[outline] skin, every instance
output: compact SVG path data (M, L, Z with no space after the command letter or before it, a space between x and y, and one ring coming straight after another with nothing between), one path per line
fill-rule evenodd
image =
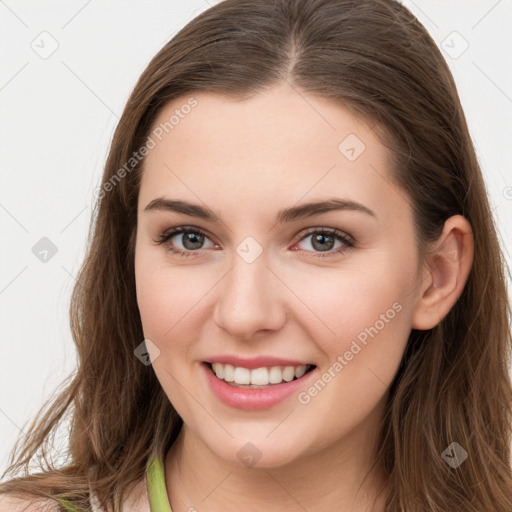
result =
M472 261L473 245L469 223L461 216L450 217L429 261L421 267L415 242L412 208L405 192L392 183L390 157L374 131L340 104L281 84L243 101L212 93L192 94L198 103L149 153L145 161L139 196L135 267L138 302L145 336L160 350L152 365L159 381L184 422L183 430L165 459L166 483L173 512L238 510L297 511L383 511L386 493L379 467L366 477L372 462L371 446L375 440L389 387L397 371L411 328L430 329L445 316L463 290ZM247 357L271 355L315 363L318 378L350 348L352 341L398 302L402 308L308 404L299 403L296 395L264 411L244 411L224 405L207 385L199 365L211 355L233 353ZM333 197L355 201L374 211L375 217L359 211L335 211L284 224L274 223L275 214L282 208ZM202 246L190 257L177 256L155 242L161 233L175 226L193 226L207 233ZM143 211L147 204L160 196L207 206L223 219L219 224L169 211ZM342 241L330 243L331 257L319 258L322 252L305 233L308 228L335 228L355 238L356 246L335 254ZM337 146L352 133L367 147L354 162L347 159ZM250 235L263 251L251 264L237 254L237 246ZM244 466L236 453L249 442L253 443L262 455L253 467ZM173 100L160 113L154 126L166 121L190 96ZM171 238L176 248L187 251L182 234Z

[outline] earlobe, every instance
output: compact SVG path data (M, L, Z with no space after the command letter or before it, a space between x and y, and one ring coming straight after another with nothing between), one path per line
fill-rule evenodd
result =
M437 241L433 243L432 247L427 256L423 277L419 286L421 287L418 297L413 316L412 328L420 330L427 330L436 326L446 316L461 294L463 290L470 272L473 260L473 236L471 227L467 219L460 215L456 215L449 218L445 223L442 234Z

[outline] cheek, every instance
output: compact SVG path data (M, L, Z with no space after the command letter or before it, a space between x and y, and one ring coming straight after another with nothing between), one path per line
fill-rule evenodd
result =
M157 258L146 256L142 250L137 258L135 267L137 299L144 335L156 343L160 349L175 353L188 345L193 337L197 338L199 326L203 323L199 318L201 312L202 302L215 281L207 272L195 271L191 272L181 268L171 268Z
M320 269L317 278L313 275L301 280L295 280L294 292L310 307L304 315L296 316L312 331L317 332L316 339L321 335L325 351L331 353L346 349L346 344L359 337L362 342L376 330L380 332L389 332L396 324L409 323L408 314L403 314L410 309L410 303L414 296L411 292L413 288L414 276L412 266L396 265L392 256L385 258L380 255L357 268L341 267L327 274L325 269Z
M189 292L189 288L184 288L183 293L179 292L180 288L179 280L171 279L171 276L160 271L148 269L138 274L137 279L137 299L145 336L160 342L173 332L174 327L177 323L180 317L184 317L189 301L186 296Z
M346 416L347 409L356 417L366 414L382 397L396 375L410 332L414 306L412 302L415 279L414 254L399 258L391 252L369 255L364 265L347 267L333 272L329 279L315 280L310 277L302 282L302 288L296 294L307 298L307 303L317 315L301 316L298 321L308 333L324 356L320 378L314 389L305 389L299 400L301 404L316 401L316 407L325 408L326 414L331 410L337 418ZM324 386L329 390L320 393Z
M326 359L321 369L318 380L298 396L298 402L304 406L304 413L314 408L319 417L327 417L333 420L324 426L334 438L342 431L348 431L364 419L383 398L398 370L409 335L413 308L411 302L411 288L414 276L411 267L396 269L391 257L386 265L386 259L380 258L380 265L363 272L350 271L345 274L339 273L338 280L332 279L321 290L317 287L306 295L310 304L314 304L322 323L315 316L301 325L308 330L311 337ZM327 329L326 324L333 332Z

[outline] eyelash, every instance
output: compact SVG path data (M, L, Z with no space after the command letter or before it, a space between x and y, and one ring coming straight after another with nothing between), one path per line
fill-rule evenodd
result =
M325 253L312 251L306 251L315 253L314 257L325 258L331 257L355 248L356 244L353 238L334 228L309 228L296 243L300 243L311 234L326 234L332 236L340 241L345 245L335 250L326 251ZM164 245L173 237L178 234L186 234L191 233L200 235L209 238L207 234L201 229L190 227L177 227L166 231L160 234L155 242L159 245ZM179 256L184 257L196 256L201 249L193 251L192 250L184 251L176 248L169 243L167 246L168 251Z

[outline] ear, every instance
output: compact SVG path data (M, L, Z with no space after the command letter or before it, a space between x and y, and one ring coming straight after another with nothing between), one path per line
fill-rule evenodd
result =
M466 218L460 215L451 216L445 223L442 234L429 251L423 271L418 298L413 315L412 328L420 330L427 330L433 328L446 316L461 294L466 283L473 261L474 244L471 226Z

